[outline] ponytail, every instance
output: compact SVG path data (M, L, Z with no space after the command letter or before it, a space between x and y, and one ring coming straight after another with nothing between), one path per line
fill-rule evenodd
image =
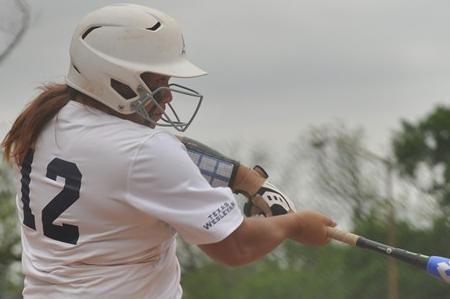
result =
M67 104L69 100L74 99L78 92L64 84L51 84L43 86L41 94L34 99L17 118L2 142L2 146L4 149L4 159L10 162L14 162L20 166L29 150L34 148L37 138L44 127L59 111L63 107Z

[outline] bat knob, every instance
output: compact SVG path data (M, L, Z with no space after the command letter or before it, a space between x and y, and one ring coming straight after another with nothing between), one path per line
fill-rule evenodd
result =
M431 256L428 261L427 266L427 272L449 284L450 284L450 259L442 257L436 256Z

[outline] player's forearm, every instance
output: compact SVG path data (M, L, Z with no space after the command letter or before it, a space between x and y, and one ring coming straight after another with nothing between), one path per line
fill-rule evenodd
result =
M294 213L280 216L267 218L262 217L246 218L243 222L232 234L222 241L215 244L201 245L200 248L212 258L217 261L230 266L238 266L250 263L260 258L270 252L282 242L291 236L295 227L295 223L296 219Z
M246 264L255 261L269 253L281 243L293 235L296 227L296 220L294 214L288 214L280 216L266 218L264 217L259 217L247 218L244 225L239 228L236 232L236 239L235 237L236 246L240 254L239 255L238 265Z

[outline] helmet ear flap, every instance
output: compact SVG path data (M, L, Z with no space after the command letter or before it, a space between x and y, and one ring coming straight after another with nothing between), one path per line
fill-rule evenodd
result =
M111 88L115 91L125 99L128 100L137 97L137 94L127 85L117 80L111 78L110 82L111 86Z

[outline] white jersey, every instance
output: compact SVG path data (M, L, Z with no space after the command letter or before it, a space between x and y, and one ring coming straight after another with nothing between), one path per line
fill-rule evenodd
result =
M175 253L175 233L191 244L204 244L217 242L225 238L239 226L244 219L229 188L212 188L189 157L182 143L169 133L149 128L99 111L71 100L45 128L39 137L34 152L29 154L18 173L18 188L17 205L21 224L23 253L22 261L25 278L25 287L23 293L25 299L42 298L109 298L151 298L170 299L181 298L180 269Z

